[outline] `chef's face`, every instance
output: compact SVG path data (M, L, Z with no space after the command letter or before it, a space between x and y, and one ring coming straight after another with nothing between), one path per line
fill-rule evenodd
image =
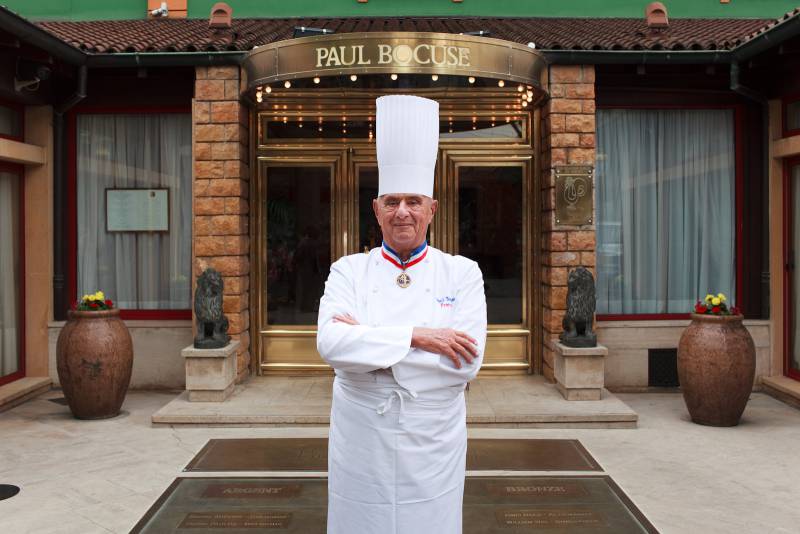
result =
M384 241L392 248L401 253L409 252L425 240L428 227L437 209L438 202L424 195L408 194L387 194L373 200L373 208L378 223L381 228Z

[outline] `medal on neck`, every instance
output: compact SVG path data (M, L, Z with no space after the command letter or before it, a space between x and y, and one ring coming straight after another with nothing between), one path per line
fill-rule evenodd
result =
M427 253L427 242L422 242L424 243L412 251L407 261L403 262L398 254L384 243L382 247L382 253L383 257L402 271L396 278L395 282L399 287L404 289L410 286L412 281L411 276L405 271L410 267L418 263L424 259Z

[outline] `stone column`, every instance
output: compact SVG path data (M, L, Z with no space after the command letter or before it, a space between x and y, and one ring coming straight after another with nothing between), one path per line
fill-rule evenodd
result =
M193 105L193 149L194 171L193 206L193 289L197 278L206 267L212 267L222 274L224 281L224 312L229 320L229 335L240 342L237 357L237 381L241 383L249 374L250 361L249 308L249 292L250 278L248 109L239 101L240 87L240 69L236 66L197 67Z
M562 321L566 308L567 278L568 270L582 264L595 273L595 225L577 226L557 225L555 221L555 185L553 167L560 165L595 165L595 74L593 65L551 65L549 73L548 90L551 98L542 109L541 141L542 151L541 195L542 201L541 240L542 260L541 283L543 354L542 371L547 380L554 381L554 342L562 330Z

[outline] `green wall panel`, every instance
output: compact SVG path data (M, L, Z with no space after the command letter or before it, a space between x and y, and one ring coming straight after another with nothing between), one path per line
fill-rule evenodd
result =
M234 11L234 17L284 17L405 16L524 16L557 17L642 17L646 0L464 0L460 3L454 3L450 0L370 0L366 3L359 3L355 0L228 0ZM147 0L2 0L2 4L28 18L40 20L85 20L138 19L146 17ZM732 0L726 5L717 0L666 0L670 17L691 17L776 18L800 4L799 0ZM208 18L211 6L218 0L188 0L189 17Z

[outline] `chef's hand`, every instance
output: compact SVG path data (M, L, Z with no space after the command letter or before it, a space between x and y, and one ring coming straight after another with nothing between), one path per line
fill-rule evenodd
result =
M342 322L351 325L359 325L358 321L357 321L348 313L346 314L338 314L333 317L334 322Z
M411 346L428 352L442 355L448 357L459 370L462 366L461 357L468 363L472 363L474 358L478 355L476 340L466 333L446 328L437 329L421 327L414 327L412 335Z

